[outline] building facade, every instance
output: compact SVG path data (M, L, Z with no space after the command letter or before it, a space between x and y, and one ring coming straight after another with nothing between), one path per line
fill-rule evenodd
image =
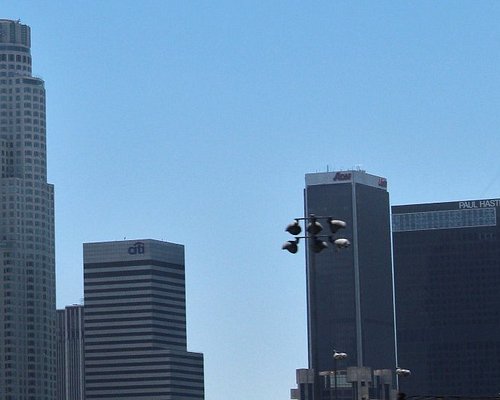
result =
M322 388L321 393L321 398L330 400L334 399L349 400L397 400L397 391L394 385L394 371L389 369L373 370L368 367L349 367L346 369L341 369L333 371L325 371L320 374L320 380ZM297 387L291 390L290 398L293 400L314 400L314 383L316 379L313 369L298 369L296 372L296 379Z
M177 244L152 240L84 243L85 350L85 387L87 400L101 400L118 398L140 400L159 400L204 399L203 354L187 352L185 285L184 247Z
M57 400L85 400L84 385L84 309L83 305L73 305L57 311L57 340L56 344L57 364Z
M341 231L341 236L348 238L353 244L350 248L338 251L327 249L317 254L308 249L306 257L307 271L308 325L309 367L315 374L315 391L317 398L327 398L329 394L321 378L325 371L332 371L335 367L333 357L334 349L348 354L348 358L342 361L342 368L350 367L394 370L396 365L394 323L390 220L389 196L386 179L358 170L306 174L305 213L339 219L347 222L347 228Z
M411 370L413 374L402 382L402 390L410 395L496 396L499 392L500 372L500 269L500 199L479 200L393 206L392 211L398 350L398 358L401 365Z
M32 76L31 39L30 27L17 21L0 19L0 195L1 199L0 224L0 398L7 400L54 400L56 392L55 324L56 320L55 301L54 217L54 197L53 186L47 183L45 94L44 81Z

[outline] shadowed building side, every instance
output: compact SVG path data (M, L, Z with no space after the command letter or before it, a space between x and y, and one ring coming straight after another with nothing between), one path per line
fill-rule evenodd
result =
M334 370L333 350L337 350L348 353L348 359L342 362L342 368L350 367L394 370L396 366L393 299L389 196L386 179L359 170L306 174L305 203L305 215L329 216L347 222L347 227L341 234L353 242L351 247L338 252L328 249L318 253L307 251L308 332L309 354L309 368L315 371L315 390L318 396L328 396L324 389L321 373Z
M73 305L61 310L57 310L57 400L85 400L84 385L84 307L81 305Z
M404 380L402 390L411 395L496 396L499 392L500 372L500 258L500 199L479 200L392 206L398 349L399 363L413 372L410 378Z

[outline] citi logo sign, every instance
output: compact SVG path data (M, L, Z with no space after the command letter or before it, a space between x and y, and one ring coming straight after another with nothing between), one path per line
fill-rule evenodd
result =
M133 244L135 245L129 247L128 250L128 254L133 255L140 254L144 254L144 243L142 242L137 242Z
M349 173L337 172L334 177L333 180L336 181L347 181L351 180L352 177L352 173Z
M384 178L379 178L378 184L380 187L387 188L387 180Z

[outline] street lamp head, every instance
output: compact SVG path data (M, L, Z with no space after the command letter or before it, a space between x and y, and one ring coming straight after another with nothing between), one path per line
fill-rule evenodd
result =
M343 352L337 352L335 349L334 351L333 358L336 360L342 360L348 358L347 353Z
M333 240L333 244L339 249L345 248L349 247L351 243L350 242L348 239L342 238L337 239Z
M298 249L298 244L299 240L297 238L296 240L290 241L285 242L282 246L282 250L286 250L293 254L297 253Z
M316 253L318 253L328 247L328 243L317 238L313 238L312 241L311 246L311 250Z
M331 219L328 221L330 228L331 232L334 234L340 229L344 229L346 226L346 222L339 220Z
M396 375L403 377L406 377L411 375L411 371L409 369L399 368L400 367L396 368Z
M307 232L312 235L316 235L320 233L321 232L323 228L321 224L319 223L314 215L311 215L309 218L309 222L307 226Z
M298 220L295 219L295 220L286 227L286 231L291 234L295 236L300 234L302 230Z

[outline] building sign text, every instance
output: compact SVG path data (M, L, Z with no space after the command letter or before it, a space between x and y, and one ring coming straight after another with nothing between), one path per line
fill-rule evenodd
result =
M481 200L467 201L463 201L459 202L459 209L469 209L482 208L495 207L499 207L500 205L500 199L492 199L488 200Z

